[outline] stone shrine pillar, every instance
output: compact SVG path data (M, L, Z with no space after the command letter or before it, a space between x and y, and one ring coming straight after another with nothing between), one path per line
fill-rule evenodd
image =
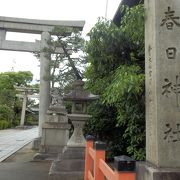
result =
M138 180L180 180L180 0L145 0L145 43L146 65L146 164L139 164L138 171Z
M48 57L47 53L44 52L40 52L40 90L39 111L39 135L41 138L42 132L42 125L45 121L46 117L46 113L48 109L50 102L50 79L49 81L50 75L50 57ZM43 32L41 35L41 51L44 49L42 48L48 47L47 41L50 39L50 35L49 32Z

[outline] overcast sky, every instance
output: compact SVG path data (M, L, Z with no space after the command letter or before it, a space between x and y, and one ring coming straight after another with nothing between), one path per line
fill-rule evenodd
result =
M35 19L60 20L85 20L86 22L84 29L84 34L88 33L89 31L97 21L97 18L100 17L105 16L106 8L106 4L107 0L2 0L1 5L0 16L4 16ZM39 63L37 59L30 53L17 52L5 51L0 50L0 72L11 71L11 70L18 71L20 70L25 71L30 70L34 75L34 79L39 79L39 66L38 68ZM107 18L112 19L119 5L121 0L108 0ZM39 39L39 36L28 36L20 35L12 33L8 33L6 38L10 40L18 40L29 41L29 39L33 40L35 39Z

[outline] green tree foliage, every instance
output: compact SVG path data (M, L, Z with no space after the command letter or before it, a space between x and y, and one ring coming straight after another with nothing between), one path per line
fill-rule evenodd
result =
M9 75L5 73L1 73L0 76L0 90L7 89L12 89L13 87L13 79L11 79Z
M56 82L56 86L58 85L61 90L65 88L68 89L68 85L73 83L72 82L76 79L82 79L83 77L84 68L86 63L86 59L85 59L83 54L84 42L83 38L81 37L81 33L79 29L75 28L65 27L61 26L57 26L53 29L52 34L54 35L50 37L52 38L46 43L50 46L42 50L47 54L47 57L51 57L51 77L48 78L51 80L51 87L53 88ZM57 53L60 48L64 52L62 53ZM39 54L35 54L36 55L39 59Z
M0 130L10 128L11 127L11 123L6 120L0 120Z
M2 80L4 76L6 76L5 80L7 81L8 78L10 80L9 84L10 82L11 86L15 85L20 86L24 85L27 86L29 82L30 83L31 82L33 78L33 74L29 71L21 71L17 72L9 72L1 73L0 76L3 76L1 77L0 77Z
M145 158L145 132L144 89L144 35L141 34L144 32L143 15L143 5L139 5L130 9L128 8L123 8L125 14L122 20L120 27L118 27L111 22L104 19L99 19L97 23L88 34L90 39L87 43L86 49L89 65L86 71L86 76L87 80L86 87L93 92L100 95L100 101L90 106L90 111L93 116L87 123L85 127L85 133L92 134L101 139L107 141L109 153L110 156L115 155L126 154L131 156L138 160Z
M14 86L31 86L28 84L32 81L33 77L33 74L29 71L21 71L17 72L8 72L0 73L0 121L4 120L1 124L3 124L2 127L6 127L6 125L8 124L3 122L5 121L10 122L12 122L12 124L17 120L15 119L20 119L21 107L22 109L21 101L16 97L16 93L17 93ZM9 126L9 125L7 126L8 128Z
M120 152L125 152L126 150L127 143L123 139L123 132L117 125L117 119L116 121L117 114L117 110L116 106L112 105L106 105L101 103L103 102L99 102L97 101L89 106L89 112L92 116L91 119L86 122L84 130L85 132L85 134L90 134L96 137L97 140L99 140L103 141L107 143L107 157L111 159L114 155L119 155Z
M6 105L0 105L0 129L5 129L11 127L12 121L13 115L14 117L14 113L12 109L13 108L11 108Z
M16 94L14 86L28 86L28 84L32 81L33 75L31 72L27 71L21 71L17 72L8 72L0 73L0 104L5 104L9 106L13 106L13 103L15 98L15 94Z
M130 9L130 8L126 6L122 6L122 8L121 10L125 12L125 14L122 19L120 28L123 33L126 34L126 35L131 42L131 46L133 47L131 50L131 59L135 60L133 61L139 61L137 62L140 66L141 64L141 68L144 69L144 55L145 51L144 40L144 9L142 4L135 6L134 7Z
M13 111L11 108L6 105L0 105L0 120L4 120L11 121L13 117L14 112Z
M144 130L145 126L145 120L144 113L145 115L144 104L144 74L142 74L139 66L135 65L120 65L117 69L115 73L111 83L105 90L103 94L103 103L111 105L114 103L117 109L116 126L120 127L124 128L123 141L128 142L126 151L129 155L133 155L134 159L143 159L145 154L144 149L145 135Z

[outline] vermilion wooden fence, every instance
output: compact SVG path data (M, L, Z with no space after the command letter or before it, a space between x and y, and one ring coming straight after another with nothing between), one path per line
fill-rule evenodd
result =
M109 180L134 180L136 179L135 166L135 161L126 156L122 156L116 157L114 159L114 170L113 170L106 164L105 159L105 143L101 142L94 142L92 136L88 136L87 138L86 145L85 165L85 171L84 180L104 180L105 178Z

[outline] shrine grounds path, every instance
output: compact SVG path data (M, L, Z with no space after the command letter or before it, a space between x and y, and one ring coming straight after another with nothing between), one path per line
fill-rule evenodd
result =
M0 130L0 162L1 162L14 153L23 147L34 139L38 137L38 127L31 127L33 128L21 129L14 129Z
M38 137L38 128L37 127L33 128L24 130L16 129L4 130L0 131L0 161L1 159L0 166L0 180L48 180L48 173L50 168L51 162L49 161L33 161L33 157L37 152L34 150L32 150L32 143L31 143L34 138Z

